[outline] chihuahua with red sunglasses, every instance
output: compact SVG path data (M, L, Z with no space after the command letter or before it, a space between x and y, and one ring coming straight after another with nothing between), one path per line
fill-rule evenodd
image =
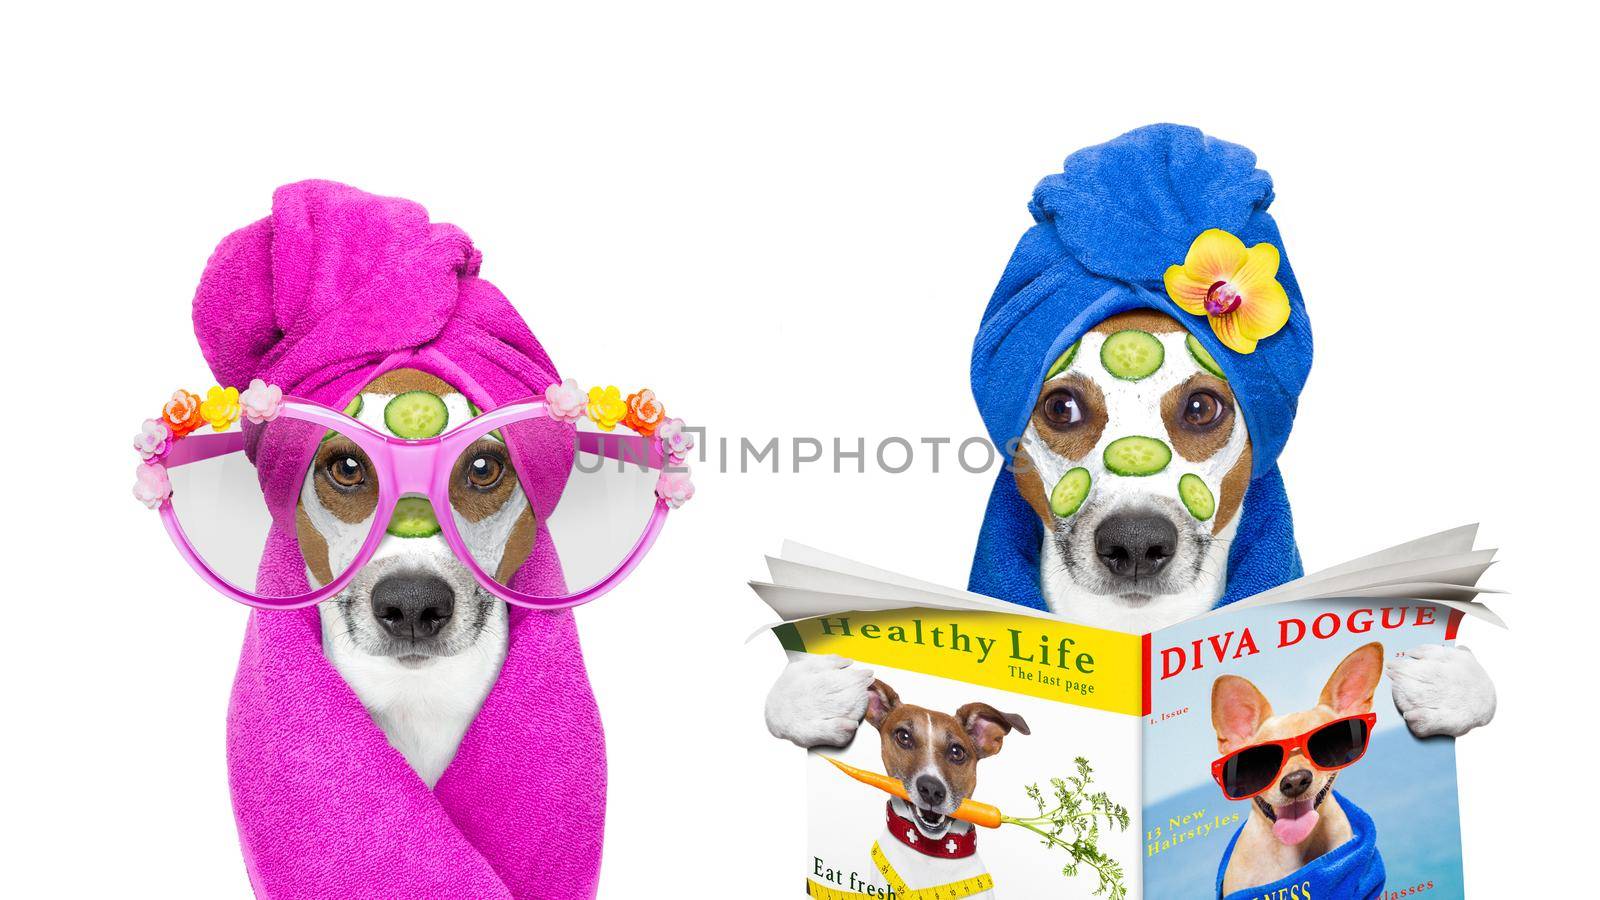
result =
M1230 800L1252 800L1251 814L1237 841L1223 879L1223 895L1282 879L1354 837L1350 822L1332 788L1339 772L1360 760L1366 751L1376 716L1372 713L1373 697L1384 670L1385 655L1381 643L1370 643L1350 653L1335 669L1313 708L1275 717L1269 701L1250 681L1234 675L1219 676L1212 688L1212 716L1221 756L1212 766L1213 776Z

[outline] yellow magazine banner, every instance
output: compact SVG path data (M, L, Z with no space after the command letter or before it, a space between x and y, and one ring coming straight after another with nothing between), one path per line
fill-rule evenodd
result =
M891 611L841 613L779 626L775 631L787 649L818 654L835 654L870 664L888 666L1085 707L1137 716L1143 714L1143 637L1006 613L961 612L932 609L904 609Z

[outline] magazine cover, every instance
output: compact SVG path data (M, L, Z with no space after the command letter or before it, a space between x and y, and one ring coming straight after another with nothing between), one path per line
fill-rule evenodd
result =
M1200 897L1199 885L1216 885L1216 895L1233 900L1298 900L1339 897L1464 896L1453 738L1414 738L1396 712L1386 662L1415 647L1452 641L1463 613L1428 603L1376 603L1358 600L1312 600L1258 607L1189 621L1153 634L1148 682L1153 702L1143 732L1144 885L1147 897Z
M806 889L811 896L847 900L860 897L1137 896L1128 868L1141 855L1138 823L1141 639L1030 616L925 608L816 618L779 628L787 648L871 662L875 676L865 722L848 748L808 754L809 838ZM907 792L904 797L865 787L858 780Z

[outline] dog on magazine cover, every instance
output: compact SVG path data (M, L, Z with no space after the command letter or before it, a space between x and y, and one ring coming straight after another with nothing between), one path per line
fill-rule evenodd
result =
M908 799L891 798L886 807L885 824L873 850L873 868L882 872L898 896L923 891L938 892L918 895L985 900L994 896L993 881L977 851L976 826L953 818L954 812L976 791L978 763L999 753L1008 734L1030 734L1027 723L1020 715L1002 712L983 702L965 703L953 714L904 703L891 686L876 680L869 687L865 720L879 732L885 772L904 786Z
M1333 788L1339 774L1365 756L1374 727L1373 698L1384 670L1384 648L1375 642L1352 651L1335 668L1312 708L1277 715L1266 696L1250 681L1232 674L1219 677L1212 686L1211 714L1220 756L1212 765L1213 776L1229 800L1251 802L1250 816L1225 849L1218 872L1217 897L1240 900L1262 896L1369 898L1381 896L1386 877L1373 822L1365 812Z
M1249 150L1180 126L1157 124L1074 154L1036 188L1030 208L1036 223L1019 241L983 317L972 353L972 388L991 439L1013 453L1012 465L999 475L988 503L969 579L969 589L1090 625L1146 633L1293 580L1303 574L1285 487L1278 464L1313 357L1310 323L1276 223L1267 211L1274 189ZM843 660L791 654L789 664L769 694L765 715L772 734L807 747L848 745L867 706L871 671ZM1496 696L1487 675L1465 647L1429 646L1395 659L1395 703L1414 733L1460 735L1492 719Z

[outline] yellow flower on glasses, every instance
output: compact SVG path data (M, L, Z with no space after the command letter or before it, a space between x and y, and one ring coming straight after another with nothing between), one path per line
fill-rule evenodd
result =
M1258 342L1285 327L1291 308L1285 289L1275 280L1281 257L1276 246L1263 242L1247 248L1238 237L1219 229L1207 229L1192 242L1183 264L1168 267L1164 279L1167 293L1178 306L1191 314L1207 316L1215 335L1229 348L1241 354L1253 353Z
M601 429L608 432L613 430L628 412L628 405L623 399L619 388L615 386L597 387L589 389L587 415Z
M216 432L223 432L240 416L239 391L233 387L224 388L217 385L208 389L205 399L201 403L199 408L201 416Z

